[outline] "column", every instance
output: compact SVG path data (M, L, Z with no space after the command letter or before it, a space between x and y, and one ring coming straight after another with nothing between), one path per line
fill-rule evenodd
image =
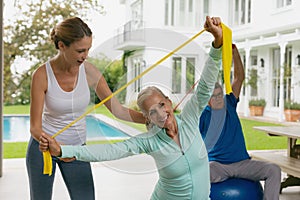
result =
M285 53L287 42L281 42L279 43L280 49L280 85L279 108L279 114L278 118L279 122L281 122L283 121L284 111L284 67L285 57Z
M246 66L244 66L245 72L245 81L249 79L249 74L248 72L250 68L250 55L251 47L247 48L245 48L245 59L246 57L245 61L244 65ZM244 108L244 116L247 117L249 116L249 107L248 105L250 97L250 86L247 84L245 84L245 99L244 103L245 101Z

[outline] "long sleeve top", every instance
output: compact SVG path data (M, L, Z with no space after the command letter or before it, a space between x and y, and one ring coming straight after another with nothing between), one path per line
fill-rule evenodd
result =
M181 149L167 134L165 130L154 126L150 131L131 138L122 142L111 144L104 144L80 146L61 146L62 152L62 157L75 157L79 160L92 162L112 160L118 159L142 153L146 153L154 158L159 175L159 179L150 199L155 200L182 199L191 200L205 200L209 199L210 187L210 183L209 168L207 152L198 127L199 122L199 118L211 95L219 72L219 68L221 64L221 49L215 49L212 47L209 53L209 57L202 72L201 77L196 90L193 94L180 113L176 117L178 128L179 139L181 144Z

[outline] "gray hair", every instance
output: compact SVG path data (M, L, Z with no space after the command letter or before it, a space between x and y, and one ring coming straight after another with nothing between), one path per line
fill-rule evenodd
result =
M143 113L144 114L148 113L147 112L143 107L143 102L147 99L155 92L156 92L162 95L163 97L168 98L160 89L154 86L150 86L144 89L140 92L139 92L137 100L137 104Z
M141 110L146 119L146 126L147 130L150 130L154 125L150 120L148 117L147 112L149 112L145 110L143 106L144 101L152 96L154 92L161 94L163 97L168 98L160 89L154 86L150 86L144 89L138 94L137 103L138 106Z
M223 93L223 88L221 84L218 82L216 82L215 85L214 89L216 89L220 88Z

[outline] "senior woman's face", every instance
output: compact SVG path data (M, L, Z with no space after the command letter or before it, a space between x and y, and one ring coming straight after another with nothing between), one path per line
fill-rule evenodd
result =
M157 92L153 92L153 94L143 102L143 107L144 109L147 113L148 117L151 121L151 122L155 124L161 128L166 128L173 123L174 123L174 116L173 112L172 103L169 99L163 96L159 93Z

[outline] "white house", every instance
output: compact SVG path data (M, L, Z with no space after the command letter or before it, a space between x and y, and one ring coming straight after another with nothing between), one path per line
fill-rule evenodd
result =
M267 103L263 116L277 118L279 122L284 120L284 100L300 101L300 1L293 0L175 0L120 0L120 3L126 5L126 15L127 23L119 29L114 41L114 48L124 52L127 69L127 81L131 80L143 71L154 64L192 36L203 29L203 24L207 15L221 17L222 21L232 29L233 35L233 41L238 47L244 62L247 82L251 69L251 74L257 74L257 89L246 83L240 96L241 102L238 108L239 112L247 116L249 112L248 101L252 98L265 98ZM210 44L213 39L208 33L204 33L162 62L127 88L126 102L134 101L138 92L148 85L158 85L167 94L171 97L175 104L181 101L195 81L199 79Z

